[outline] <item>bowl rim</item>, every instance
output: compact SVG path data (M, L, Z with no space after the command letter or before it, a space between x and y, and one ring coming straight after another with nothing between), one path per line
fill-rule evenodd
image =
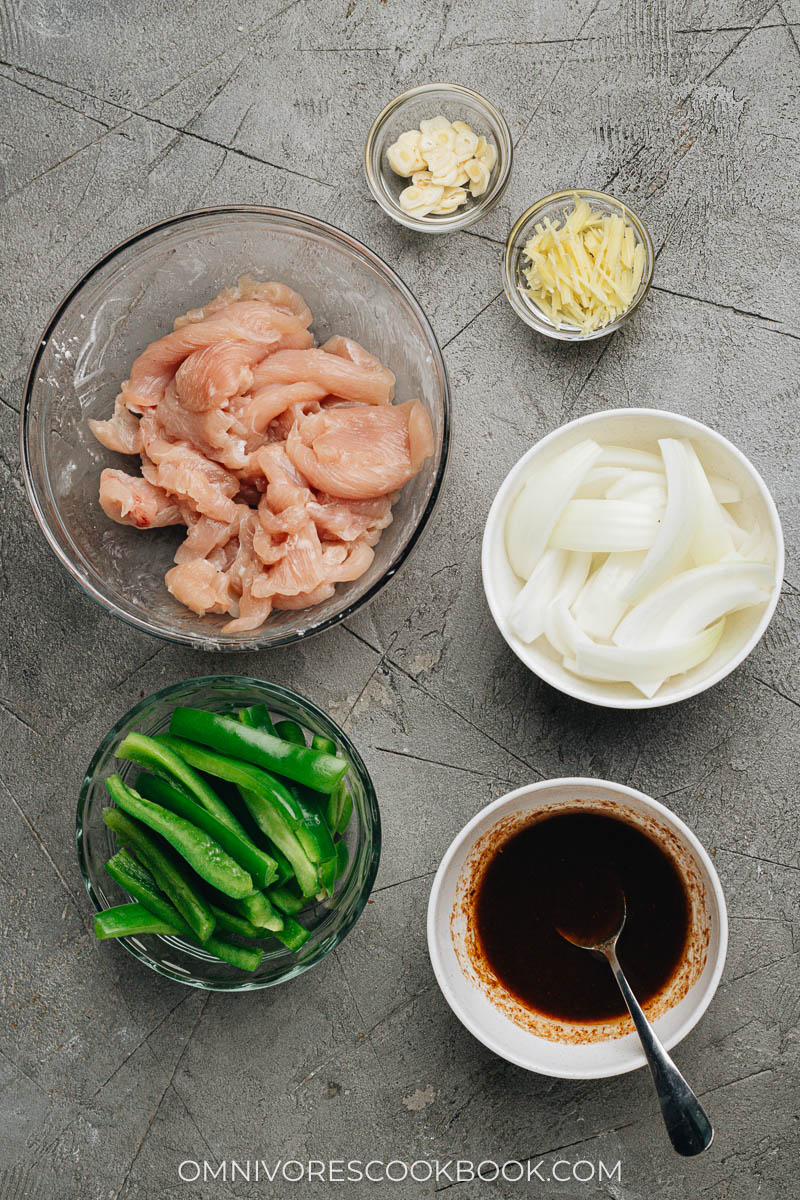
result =
M375 786L359 751L337 721L307 697L284 685L251 676L220 673L189 678L172 683L141 699L117 719L100 741L87 767L80 787L76 809L75 840L78 864L86 891L97 913L105 909L99 901L86 861L83 833L83 812L89 801L89 791L94 786L97 767L106 751L118 739L120 730L155 702L166 702L179 690L191 686L197 689L221 683L283 693L303 709L333 725L346 751L348 761L361 781L372 822L372 831L369 850L370 860L360 891L347 922L329 945L309 961L288 969L286 973L274 979L255 979L248 973L242 973L241 978L211 982L190 978L154 959L130 937L115 938L132 956L157 973L175 982L204 991L237 992L252 992L288 982L311 969L337 948L359 920L372 892L379 867L382 849L382 822Z
M165 641L217 652L263 651L289 645L316 635L351 617L358 610L372 601L378 593L403 567L417 545L439 502L448 464L452 425L450 382L441 346L428 318L413 292L388 263L358 239L330 223L300 211L260 205L222 205L189 210L152 223L119 242L95 261L66 293L54 310L35 346L24 384L19 431L22 471L27 497L38 525L54 555L85 593L123 623ZM35 377L43 354L62 315L84 286L119 254L158 232L205 217L220 216L250 214L290 220L331 237L359 253L398 290L416 317L429 344L433 368L440 381L442 398L442 446L429 497L411 535L384 572L366 592L339 611L309 630L289 631L279 638L236 640L232 636L179 630L154 629L146 618L122 611L89 580L83 577L52 531L34 481L29 452L30 413ZM253 632L257 634L268 627L268 623Z
M597 410L561 425L534 443L506 474L491 504L484 529L481 553L481 573L484 592L493 621L507 645L528 670L558 691L580 701L600 707L624 710L652 709L682 702L706 691L731 674L755 648L765 632L774 614L780 597L785 565L785 550L782 526L774 499L761 474L740 449L715 429L691 417L670 410L636 407ZM732 455L753 478L771 519L771 530L776 542L775 581L772 594L753 633L740 649L708 679L695 681L682 689L677 695L646 697L607 696L602 698L586 692L578 676L568 684L542 666L534 667L524 658L515 644L499 606L491 576L490 554L499 536L497 529L500 511L509 493L533 457L566 432L608 418L629 416L663 418L676 421L710 437Z
M368 132L363 151L363 166L370 192L383 211L398 224L417 232L440 234L463 229L480 220L494 207L505 191L509 181L513 160L513 141L509 126L500 110L483 95L464 85L443 81L418 85L401 93L388 102L375 118ZM443 90L465 96L484 109L497 124L502 134L502 164L493 188L480 198L478 203L450 216L416 218L406 213L392 201L388 201L385 192L379 185L372 167L372 154L375 141L388 118L408 101L422 95ZM501 148L497 147L499 164L501 161Z
M442 893L447 872L472 836L475 830L489 815L498 816L517 802L546 789L563 788L572 790L589 786L607 790L619 797L636 799L664 819L695 855L707 873L719 916L718 931L719 944L711 974L702 996L673 1033L661 1040L667 1051L683 1040L704 1015L716 992L725 966L729 934L727 909L723 888L712 859L696 835L677 814L656 799L628 785L597 778L576 776L542 780L522 786L500 797L483 808L458 832L443 856L433 881L427 909L427 937L430 960L439 988L452 1011L473 1036L494 1053L517 1066L541 1075L569 1079L586 1079L605 1078L629 1073L647 1065L644 1053L634 1048L633 1055L636 1060L588 1072L584 1069L546 1069L531 1066L522 1056L511 1051L489 1033L463 1009L455 989L448 982L445 965L437 941L437 930L445 919L449 930L450 913L441 914ZM531 1040L543 1040L530 1033Z
M560 190L541 198L523 212L513 225L506 240L503 261L503 280L506 297L514 312L534 331L556 340L574 343L588 342L613 334L628 320L644 301L651 288L655 267L655 249L649 230L643 219L623 201L605 191L577 186ZM515 263L522 250L517 251L515 243L521 230L539 210L552 203L567 200L576 194L581 198L598 200L619 208L635 229L645 249L645 268L638 295L631 304L616 320L601 328L587 333L572 329L560 329L548 323L546 317L521 299L514 278Z

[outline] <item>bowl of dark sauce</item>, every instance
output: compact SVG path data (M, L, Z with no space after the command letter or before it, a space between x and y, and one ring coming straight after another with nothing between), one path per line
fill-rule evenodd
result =
M464 1025L492 1050L516 1064L544 1074L589 1079L622 1073L646 1064L630 1019L606 962L571 943L562 933L578 933L578 940L596 941L618 918L620 894L624 894L627 916L618 947L619 958L640 1001L668 1049L685 1037L710 1003L723 969L727 942L727 918L721 885L706 851L684 823L656 800L623 785L593 779L561 779L524 787L488 805L460 832L443 859L434 882L428 912L428 939L433 968L446 999Z

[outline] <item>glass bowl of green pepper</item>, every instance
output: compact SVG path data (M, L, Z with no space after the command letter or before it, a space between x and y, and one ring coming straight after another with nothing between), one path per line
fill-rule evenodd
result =
M381 826L376 794L363 760L345 732L313 702L279 685L243 676L221 675L196 678L166 688L139 702L109 730L90 763L79 796L76 831L78 859L88 894L95 907L95 936L115 940L147 966L172 980L205 990L244 991L273 986L304 973L338 945L358 920L373 886L380 858Z

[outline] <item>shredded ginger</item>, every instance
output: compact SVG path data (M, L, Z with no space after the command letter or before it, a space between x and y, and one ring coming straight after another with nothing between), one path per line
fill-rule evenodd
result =
M631 226L619 215L609 215L592 209L587 201L575 194L573 209L562 223L547 218L535 226L536 232L525 245L522 256L531 264L523 269L529 296L556 328L575 326L583 333L593 332L613 322L628 309L638 291L644 271L645 250Z

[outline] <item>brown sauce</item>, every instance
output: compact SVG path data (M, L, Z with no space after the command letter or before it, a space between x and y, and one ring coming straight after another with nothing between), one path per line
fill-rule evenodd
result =
M615 1019L628 1011L606 961L569 942L558 931L559 926L582 941L599 941L613 930L619 913L619 888L623 890L628 914L617 947L618 958L638 999L644 1004L663 990L683 959L689 931L689 907L683 882L675 863L649 836L624 820L589 811L572 811L543 818L520 830L496 850L483 872L475 900L476 933L484 958L501 983L523 1006L558 1020L585 1023Z

